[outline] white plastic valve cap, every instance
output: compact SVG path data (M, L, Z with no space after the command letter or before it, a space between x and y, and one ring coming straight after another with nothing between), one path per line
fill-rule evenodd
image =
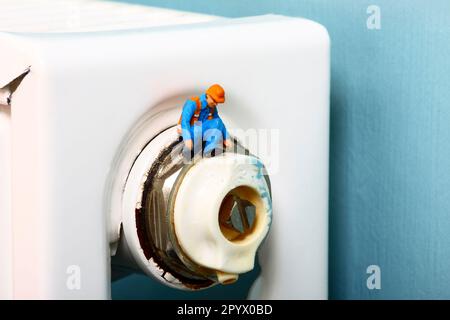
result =
M174 207L174 228L177 239L182 249L193 261L202 266L222 272L233 274L239 274L253 270L256 251L266 236L270 226L272 217L272 207L270 190L264 175L264 167L260 160L254 157L230 153L224 155L200 160L186 173L177 192ZM242 218L243 203L252 208L254 214L251 225L248 221L243 222L244 226L240 232L232 226L225 223L226 220L230 221L233 204L236 199L240 208L239 212Z

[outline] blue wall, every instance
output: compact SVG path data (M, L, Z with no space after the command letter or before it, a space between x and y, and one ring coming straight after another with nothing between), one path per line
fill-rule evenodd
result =
M142 0L132 2L233 17L273 13L304 17L320 22L328 29L332 42L330 201L330 297L339 299L450 298L450 5L449 0L375 0L371 1L355 0L245 0L180 0L176 1ZM143 293L153 288L149 279L136 278L121 281L113 286L113 297L123 297L137 283ZM381 290L368 290L366 286L366 267L373 264L381 267ZM381 8L381 30L370 30L366 28L367 8L371 3ZM243 297L248 283L236 289L217 289L213 297ZM250 274L247 281L256 275Z

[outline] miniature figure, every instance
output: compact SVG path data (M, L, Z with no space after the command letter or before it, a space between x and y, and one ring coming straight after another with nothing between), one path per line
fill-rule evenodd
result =
M182 137L187 150L194 150L194 154L203 149L205 155L214 153L214 150L218 150L222 149L222 145L226 147L231 147L232 143L225 126L217 111L217 104L225 102L225 91L220 85L214 84L206 90L204 94L192 97L185 102L179 122L179 126L178 130Z

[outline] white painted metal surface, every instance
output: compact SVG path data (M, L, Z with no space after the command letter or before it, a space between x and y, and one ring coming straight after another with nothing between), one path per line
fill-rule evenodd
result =
M46 33L89 32L135 29L170 25L185 24L212 20L212 16L159 8L108 1L88 0L0 0L0 31L11 32L21 32Z
M329 42L326 29L308 20L275 16L265 16L254 18L223 20L197 24L110 32L54 33L41 34L0 32L0 84L5 84L29 66L31 71L14 94L11 109L12 169L2 166L1 181L11 171L12 239L0 243L0 256L13 262L12 288L0 291L3 297L49 299L110 298L110 245L117 241L120 220L115 218L110 189L115 184L107 178L123 176L116 161L126 149L127 141L140 119L153 111L165 115L164 103L200 92L212 83L221 83L227 90L227 102L219 111L230 129L272 129L279 137L278 151L268 155L252 149L267 164L275 161L279 165L269 169L273 195L273 224L260 256L262 276L251 297L270 298L327 298L328 186ZM67 286L72 269L80 271L80 287ZM176 113L168 111L163 123L155 123L155 129L177 121ZM8 209L3 203L0 211L1 221L7 221ZM8 278L7 269L1 269L1 278ZM5 244L12 243L12 255Z
M11 204L11 159L10 112L9 106L0 105L0 191L0 298L6 299L10 299L13 297L12 292L12 280L13 276L12 269L12 227Z

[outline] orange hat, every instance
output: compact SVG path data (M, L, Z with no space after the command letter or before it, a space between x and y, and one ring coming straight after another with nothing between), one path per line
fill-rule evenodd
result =
M213 85L207 89L206 94L212 97L216 103L221 103L225 102L225 92L223 88L219 85L217 84L215 84Z

